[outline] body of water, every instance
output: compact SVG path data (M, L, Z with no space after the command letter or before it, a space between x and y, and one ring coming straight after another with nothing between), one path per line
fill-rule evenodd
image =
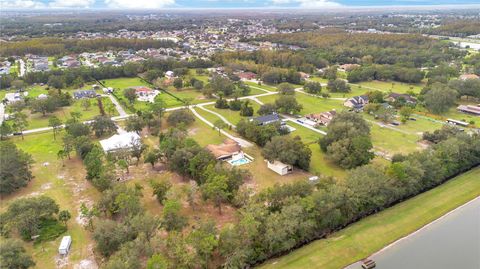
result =
M455 210L438 220L428 225L416 232L402 239L369 257L376 262L378 269L454 269L480 269L480 197L476 197L478 198ZM361 268L360 263L356 263L346 268L351 269L356 269Z

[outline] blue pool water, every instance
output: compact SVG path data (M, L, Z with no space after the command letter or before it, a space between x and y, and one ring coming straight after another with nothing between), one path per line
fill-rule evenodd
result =
M245 157L237 160L230 160L228 161L231 165L236 166L238 166L252 162L247 158Z

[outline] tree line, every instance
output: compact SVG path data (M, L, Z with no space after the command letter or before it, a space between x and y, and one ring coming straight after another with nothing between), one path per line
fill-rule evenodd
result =
M130 62L120 66L101 66L97 68L91 68L85 67L73 68L62 70L53 70L46 72L31 72L26 74L21 78L27 85L31 85L35 83L39 84L41 83L51 85L56 88L69 87L81 87L84 83L99 80L123 77L133 77L144 73L148 78L152 79L159 78L165 71L184 68L203 68L210 67L214 64L211 61L199 59L195 59L190 61L177 61L172 59L162 60L149 59L141 63ZM20 80L16 76L11 74L0 77L0 89L5 89L14 85L13 81Z
M283 254L316 239L322 238L360 219L441 184L454 176L480 164L480 140L478 135L459 134L443 141L422 152L418 152L403 156L397 156L395 161L385 167L372 164L366 165L350 170L345 181L323 180L314 186L304 182L276 186L252 197L244 207L239 210L239 221L222 229L220 235L219 251L224 260L224 266L228 268L243 268L262 262L269 258Z
M112 38L91 39L91 40L74 39L54 38L49 37L47 38L34 38L22 41L6 42L0 47L0 55L8 57L13 55L18 56L23 56L27 54L46 55L50 56L61 55L72 53L94 52L112 50L129 50L127 49L139 50L151 48L172 48L176 46L174 42L166 40L140 39Z
M283 44L288 44L297 45L305 48L305 52L298 52L307 56L311 59L322 59L331 64L365 63L384 64L400 64L404 66L411 66L415 67L432 66L442 62L446 62L463 57L465 53L455 48L452 44L433 39L417 34L383 34L349 33L340 29L334 29L333 28L309 32L303 32L284 34L274 34L260 39Z

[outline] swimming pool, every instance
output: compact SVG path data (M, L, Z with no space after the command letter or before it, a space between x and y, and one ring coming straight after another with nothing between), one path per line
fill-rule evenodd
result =
M238 166L250 163L252 161L246 157L244 157L239 159L233 160L229 160L228 163L229 163L233 166Z

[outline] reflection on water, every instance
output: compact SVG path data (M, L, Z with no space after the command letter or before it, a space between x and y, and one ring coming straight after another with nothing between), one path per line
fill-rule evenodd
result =
M378 269L454 269L480 269L480 196L478 198L459 209L402 240L372 256L371 258L376 261ZM350 269L357 268L361 268L358 263L348 267Z

